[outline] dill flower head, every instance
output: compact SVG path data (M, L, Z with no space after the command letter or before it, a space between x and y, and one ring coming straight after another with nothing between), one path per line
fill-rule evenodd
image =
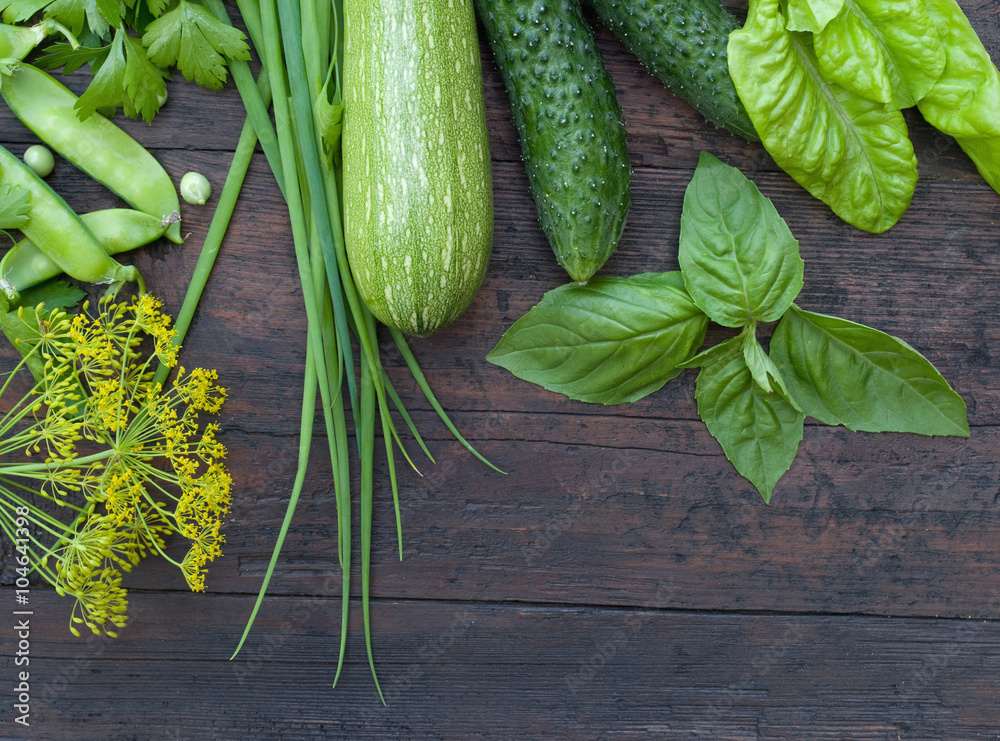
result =
M45 371L30 393L0 421L0 456L15 452L45 458L40 462L21 464L0 460L0 496L29 511L37 529L51 535L52 544L32 539L32 563L60 592L76 598L69 629L78 636L77 624L111 635L128 620L126 591L121 585L122 575L149 554L158 554L177 566L191 590L203 591L207 564L221 555L223 521L230 506L231 478L224 465L226 450L218 440L219 425L202 421L203 414L218 414L226 398L214 370L177 368L176 379L165 389L154 381L154 362L173 368L178 360L169 318L161 312L161 303L148 294L129 301L101 300L93 314L87 305L75 316L59 311L34 316L38 329L31 349L22 349L26 361L41 359ZM25 490L69 508L74 517L67 525L26 500ZM187 554L178 562L165 551L178 538L187 541ZM32 487L8 485L16 477L35 480Z

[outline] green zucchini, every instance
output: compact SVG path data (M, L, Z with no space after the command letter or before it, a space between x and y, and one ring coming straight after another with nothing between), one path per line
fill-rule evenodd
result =
M365 303L379 320L408 334L425 336L451 323L469 306L481 283L490 257L493 228L493 196L480 55L472 0L345 0L345 47L343 77L345 104L342 145L345 241L354 280Z
M587 0L605 26L612 30L627 49L639 58L642 64L668 88L689 103L711 122L751 142L760 140L737 94L728 70L727 47L729 34L740 26L737 21L718 0Z
M476 0L476 9L508 93L513 119L519 134L531 192L535 200L541 226L559 262L576 282L588 280L617 249L630 205L631 169L627 155L625 126L615 90L577 0Z

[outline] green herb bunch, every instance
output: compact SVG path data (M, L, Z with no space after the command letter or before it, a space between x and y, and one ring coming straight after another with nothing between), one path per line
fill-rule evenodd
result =
M198 0L0 0L3 22L10 24L19 24L41 16L69 30L76 39L50 45L36 64L49 68L61 67L66 75L86 64L91 65L92 79L77 105L79 117L85 118L97 112L110 116L120 107L127 116L150 122L166 99L165 81L171 79L171 70L176 69L187 79L215 90L221 89L227 78L227 66L232 60L249 60L249 49L242 32L219 20Z
M0 527L15 544L20 577L36 571L60 593L75 598L69 630L79 636L78 624L111 635L126 623L127 597L121 576L149 554L159 554L179 568L191 590L203 591L206 564L221 555L221 525L230 503L231 479L224 465L225 450L215 437L219 426L200 422L201 413L217 414L225 399L225 391L216 384L216 371L180 369L168 390L153 380L153 363L176 366L178 346L158 301L147 294L126 302L104 297L92 316L86 305L80 314L70 315L60 309L48 311L42 305L18 313L24 329L17 340L24 356L0 390L5 410L0 422ZM23 399L8 404L5 397L16 375L37 360L43 371ZM166 554L167 540L172 534L187 541L187 553L178 560Z
M804 266L796 240L771 203L742 173L704 152L684 197L678 258L681 271L602 278L555 288L509 329L486 358L517 376L579 401L613 404L635 401L655 391L688 368L700 368L695 387L699 414L729 459L769 503L776 482L790 468L803 435L805 416L858 431L969 436L965 403L927 359L903 341L855 322L804 310L794 303L803 285ZM695 355L705 338L709 320L740 333ZM766 352L758 339L758 324L777 322Z

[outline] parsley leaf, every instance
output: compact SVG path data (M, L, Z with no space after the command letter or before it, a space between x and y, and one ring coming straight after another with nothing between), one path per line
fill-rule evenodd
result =
M145 49L138 39L129 36L121 27L116 33L102 58L95 58L92 65L93 77L87 89L75 105L80 119L85 119L96 111L113 110L121 106L126 116L137 118L140 114L146 122L150 122L160 106L158 97L165 93L165 72L150 62Z
M0 229L19 229L28 224L30 220L29 214L30 210L30 191L9 183L0 185Z
M121 24L125 11L125 4L124 0L96 0L97 8L105 20L112 26L116 27Z
M45 308L50 310L59 309L71 309L80 303L86 296L86 292L79 287L64 280L53 280L27 289L20 294L19 305L24 306L35 306L40 303L44 304Z
M180 0L178 5L149 24L142 40L148 50L149 58L157 65L167 68L176 66L187 79L216 90L221 88L226 79L225 59L238 60L249 60L249 53L244 34L236 29L219 21L205 8L188 0Z
M67 75L86 64L99 63L107 53L107 47L93 47L81 45L74 49L69 43L59 42L45 48L45 53L34 62L36 66L48 69L62 68L62 74Z
M0 10L4 22L8 24L14 24L22 22L30 18L51 2L51 0L0 0Z
M83 31L85 27L101 38L107 38L110 28L98 5L98 0L54 0L45 6L45 16L54 18L68 27L74 34L79 36ZM27 4L40 5L36 0L14 0L19 4Z

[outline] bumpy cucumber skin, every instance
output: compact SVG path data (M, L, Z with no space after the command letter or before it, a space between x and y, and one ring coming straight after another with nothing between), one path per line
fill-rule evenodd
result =
M345 46L343 79L346 96L342 141L345 242L354 279L364 302L380 321L411 335L426 336L451 323L469 306L481 283L490 257L493 229L492 184L480 54L472 0L345 0Z
M674 93L688 102L709 121L751 142L760 140L737 94L729 74L727 54L728 35L740 25L718 0L587 0L605 26L612 30L627 49L638 57L642 64Z
M630 205L631 168L626 147L626 130L615 90L577 0L476 0L476 9L508 93L513 119L519 134L530 188L538 210L540 224L559 262L575 281L584 282L597 272L617 249Z

